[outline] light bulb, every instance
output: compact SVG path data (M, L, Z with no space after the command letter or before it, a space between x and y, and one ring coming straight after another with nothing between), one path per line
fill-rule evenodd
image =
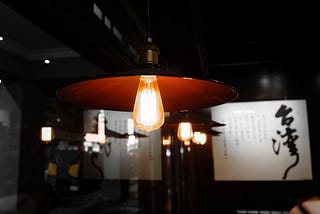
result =
M162 145L165 146L169 146L171 143L171 137L169 136L166 136L162 137Z
M193 135L193 131L191 123L187 122L182 122L180 123L179 123L177 135L180 140L183 141L190 141L192 139Z
M198 132L194 132L194 134L192 140L193 143L203 145L206 143L207 137L206 139L206 134L204 133Z
M184 141L184 145L186 146L190 146L190 141Z
M42 127L41 130L41 141L44 143L51 143L49 142L53 141L54 135L53 128L51 127Z
M157 77L153 75L141 75L134 106L133 113L133 118L135 126L139 129L149 132L155 130L159 128L163 125L164 121L164 110L160 93L157 81Z

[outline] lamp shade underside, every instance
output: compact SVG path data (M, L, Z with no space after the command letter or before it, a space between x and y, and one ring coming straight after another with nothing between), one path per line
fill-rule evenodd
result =
M134 105L137 89L138 88L140 75L133 76L126 76L108 77L89 80L71 84L60 89L57 93L58 97L63 101L89 108L96 109L102 109L118 111L132 111ZM169 112L185 110L201 109L218 105L229 102L235 99L238 94L236 90L229 86L221 82L190 78L166 76L158 76L157 79L161 95L164 108L164 111Z
M214 127L225 126L225 124L221 123L211 120L211 119L210 115L209 117L202 114L193 112L191 111L186 111L188 112L183 112L173 113L169 116L165 118L165 122L163 126L164 127L173 128L178 127L178 124L182 122L189 122L192 124L193 128L197 127L198 128L203 128L208 127L206 128Z

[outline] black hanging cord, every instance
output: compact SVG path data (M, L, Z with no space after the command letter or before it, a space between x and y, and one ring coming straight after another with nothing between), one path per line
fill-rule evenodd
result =
M188 9L191 18L192 30L193 34L196 45L196 50L198 54L202 76L205 78L209 78L209 74L208 67L207 58L205 48L204 36L203 31L204 31L202 21L198 14L200 13L201 9L199 9L199 5L197 1L193 0L189 0Z
M147 0L147 37L151 37L150 26L150 0Z
M95 163L95 159L99 158L98 157L98 154L94 153L92 153L91 156L91 158L90 158L92 166L97 169L102 179L103 177L104 179L104 174L102 169Z
M105 154L107 157L110 156L111 152L111 142L109 142L105 145L103 145L104 150Z

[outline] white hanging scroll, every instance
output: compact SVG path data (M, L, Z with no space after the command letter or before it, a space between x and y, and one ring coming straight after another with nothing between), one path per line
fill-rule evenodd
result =
M311 164L307 109L305 100L282 100L280 101L269 101L247 102L229 103L211 108L212 120L225 124L225 126L214 129L223 133L219 136L212 137L213 146L214 172L215 180L312 180L312 169Z

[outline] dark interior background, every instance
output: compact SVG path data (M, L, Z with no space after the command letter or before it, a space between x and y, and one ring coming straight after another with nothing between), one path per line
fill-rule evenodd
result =
M316 35L314 31L316 21L312 8L298 2L276 1L183 0L175 1L150 1L150 30L154 41L160 49L160 65L165 70L174 70L185 74L222 81L234 87L240 93L235 102L248 101L296 99L305 99L307 103L313 177L312 181L234 181L230 182L214 181L211 143L207 143L203 148L192 146L190 156L180 159L177 147L174 168L163 169L163 182L139 181L141 197L139 204L144 207L147 213L163 213L167 198L164 193L165 181L172 179L175 192L173 199L175 213L231 213L238 209L277 210L289 210L299 199L312 195L319 195L319 155L320 147L318 142L319 124L320 73L312 55ZM129 47L137 51L143 44L147 29L147 0L94 1L88 0L75 1L49 0L18 1L2 0L0 6L0 34L7 34L12 41L0 50L0 76L22 110L22 121L18 189L19 193L28 193L36 202L38 213L48 212L47 190L43 180L43 171L45 167L44 145L38 143L38 133L48 110L48 99L55 97L56 90L67 83L100 76L116 75L134 67L138 56ZM72 131L81 131L78 121L82 110L72 105L58 103L51 108L61 115L61 126ZM122 40L118 39L93 12L93 4L97 5L122 34ZM10 46L17 43L25 48L20 52ZM54 58L49 65L43 64L43 58Z

